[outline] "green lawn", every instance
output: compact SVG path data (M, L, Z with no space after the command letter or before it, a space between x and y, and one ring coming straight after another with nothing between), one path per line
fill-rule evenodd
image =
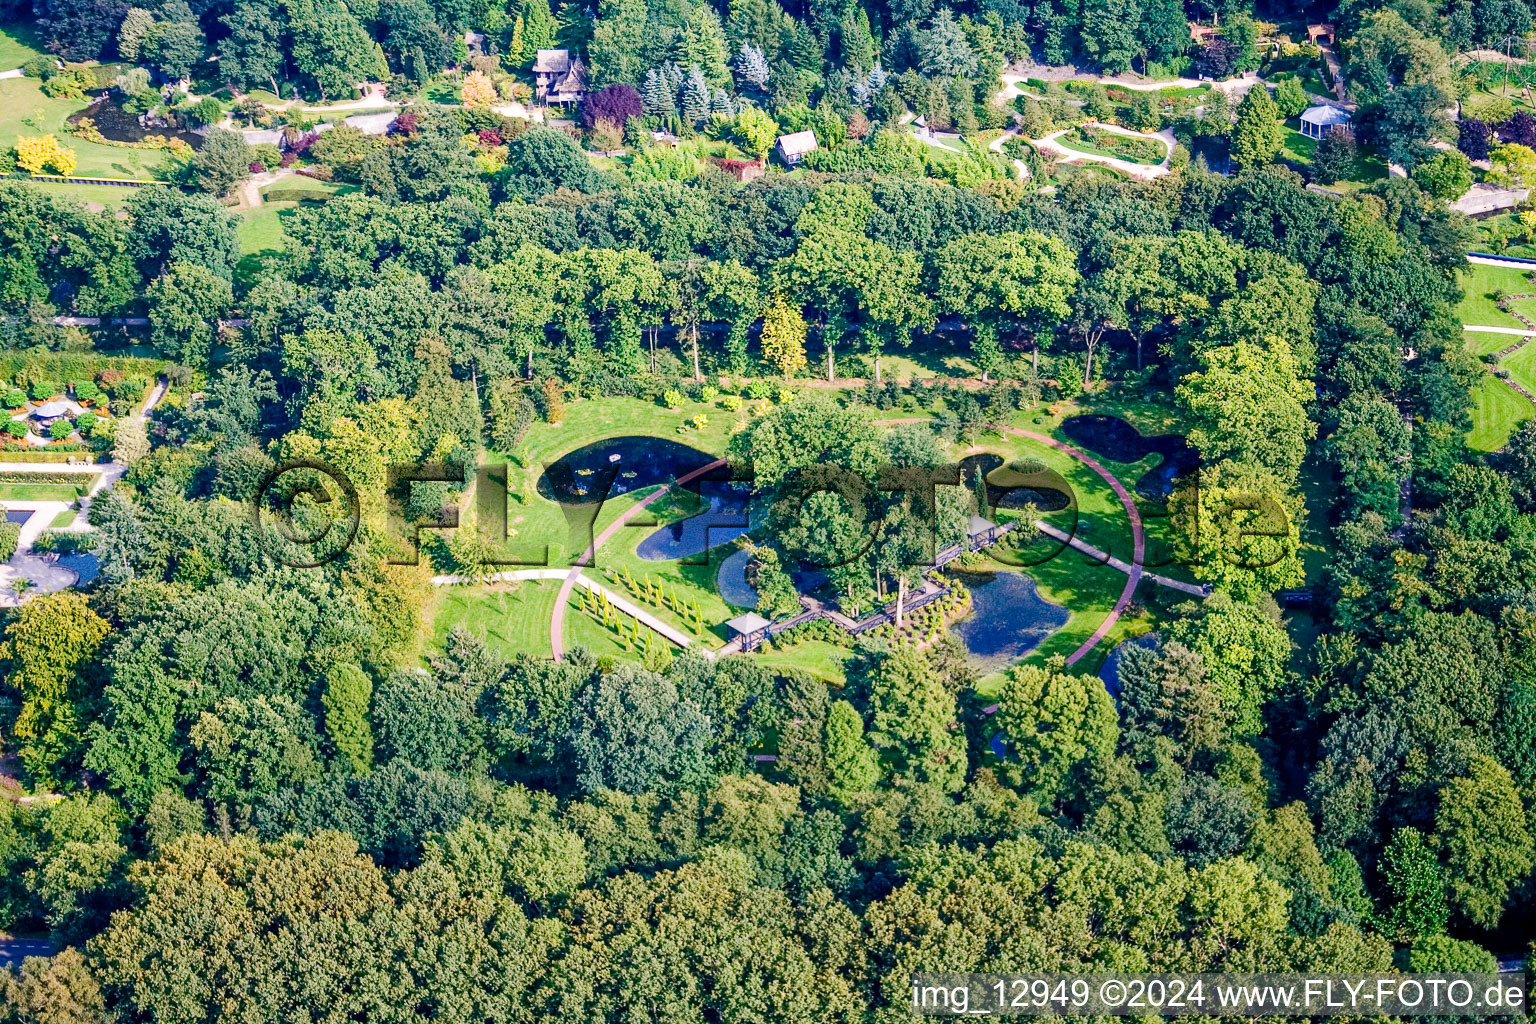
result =
M1336 191L1352 191L1386 178L1388 174L1387 163L1369 147L1361 146L1344 178L1326 187ZM1303 166L1310 165L1318 142L1300 133L1298 118L1291 118L1286 121L1280 156Z
M1466 350L1475 357L1480 357L1501 351L1509 345L1520 340L1518 336L1492 332L1470 331L1463 334Z
M19 137L51 133L78 156L74 175L82 177L108 177L145 180L162 178L161 166L171 157L166 151L103 145L68 135L66 119L85 105L79 101L45 96L37 79L18 78L0 80L0 149L11 150Z
M1474 405L1472 413L1473 429L1467 433L1467 445L1474 450L1489 452L1498 450L1508 443L1509 437L1522 423L1536 415L1536 407L1501 381L1490 374L1484 376L1471 392Z
M49 524L49 529L61 529L66 528L73 524L77 514L76 510L70 509L62 510Z
M36 484L0 483L0 502L11 501L60 501L73 502L83 491L75 486L66 484Z
M1461 281L1464 297L1455 309L1455 314L1460 323L1493 326L1523 327L1520 322L1498 307L1492 296L1497 291L1512 294L1536 292L1536 285L1529 280L1525 270L1479 264L1468 264Z
M482 638L500 657L509 658L518 653L529 653L544 657L550 657L549 626L560 584L558 580L519 583L515 586L501 585L444 588L433 624L438 648L453 627L463 626Z
M757 658L765 665L777 671L797 670L807 672L830 683L840 686L846 682L845 667L847 661L852 655L852 650L821 641L806 641L783 649L777 649L759 654Z
M119 186L87 185L39 180L32 183L33 187L52 193L62 202L84 205L91 209L100 208L104 209L122 206L137 189L133 186Z
M1285 130L1280 156L1291 161L1304 165L1309 165L1312 161L1317 145L1317 141L1290 127L1288 122Z
M1500 360L1499 369L1508 372L1510 377L1532 392L1536 394L1536 343L1526 345Z
M0 70L11 70L19 67L32 57L45 52L42 39L38 35L34 24L30 21L19 21L0 25Z

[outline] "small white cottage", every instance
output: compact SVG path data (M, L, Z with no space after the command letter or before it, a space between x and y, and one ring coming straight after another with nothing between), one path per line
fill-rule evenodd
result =
M776 148L780 157L787 166L794 167L809 153L818 148L814 132L809 130L780 136L777 141Z

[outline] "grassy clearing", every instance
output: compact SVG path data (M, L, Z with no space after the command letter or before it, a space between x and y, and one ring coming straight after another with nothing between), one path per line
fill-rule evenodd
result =
M34 484L0 483L0 502L11 501L33 502L54 501L72 502L88 489L88 485L77 486L65 484Z
M1317 141L1292 128L1288 121L1283 138L1282 148L1280 157L1302 165L1310 165L1314 157Z
M52 133L59 137L60 143L75 152L77 159L74 175L82 177L110 177L145 180L164 178L160 168L170 157L166 151L104 145L68 135L66 119L85 105L69 98L45 96L38 80L23 78L0 80L0 149L11 150L19 137Z
M1508 371L1511 378L1536 394L1536 344L1529 344L1501 359L1498 369Z
M0 25L0 70L10 70L19 67L32 57L45 52L43 41L39 36L33 23L29 21L19 21Z
M794 670L803 671L837 686L842 686L846 681L845 665L853 653L850 649L830 644L823 641L806 641L791 647L764 652L756 656L761 663L778 672Z
M1471 449L1487 452L1498 450L1508 443L1509 437L1522 423L1536 415L1536 407L1501 381L1490 374L1484 376L1471 392L1474 405L1472 412L1473 428L1467 433L1467 444Z
M1475 357L1480 357L1498 352L1515 342L1520 341L1519 336L1489 332L1470 331L1464 333L1465 346L1468 352Z
M91 209L107 209L122 206L137 189L132 186L83 185L46 181L34 181L32 187L52 193L61 201L81 205ZM73 145L69 140L64 145Z
M1461 281L1463 297L1454 310L1460 323L1521 328L1520 322L1498 307L1493 297L1495 292L1518 294L1536 290L1525 270L1469 263Z
M560 584L558 580L523 582L522 583L445 588L433 623L438 648L454 626L462 626L484 639L489 647L501 657L510 659L515 654L526 653L550 657L549 626Z

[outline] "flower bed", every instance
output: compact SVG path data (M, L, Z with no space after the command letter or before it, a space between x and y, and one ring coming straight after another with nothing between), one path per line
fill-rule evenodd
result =
M1060 137L1057 141L1067 150L1119 159L1135 163L1153 166L1161 163L1166 156L1167 148L1160 140L1144 137L1130 137L1084 125Z

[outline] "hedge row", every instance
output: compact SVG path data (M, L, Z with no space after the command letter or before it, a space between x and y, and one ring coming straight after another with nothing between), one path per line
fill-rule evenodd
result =
M98 460L97 454L86 451L12 451L0 447L0 461L26 463L50 463L65 464L72 458L77 463L95 464ZM32 476L37 474L26 474Z
M0 483L50 485L76 485L88 487L94 484L98 474L32 472L13 471L0 471Z

